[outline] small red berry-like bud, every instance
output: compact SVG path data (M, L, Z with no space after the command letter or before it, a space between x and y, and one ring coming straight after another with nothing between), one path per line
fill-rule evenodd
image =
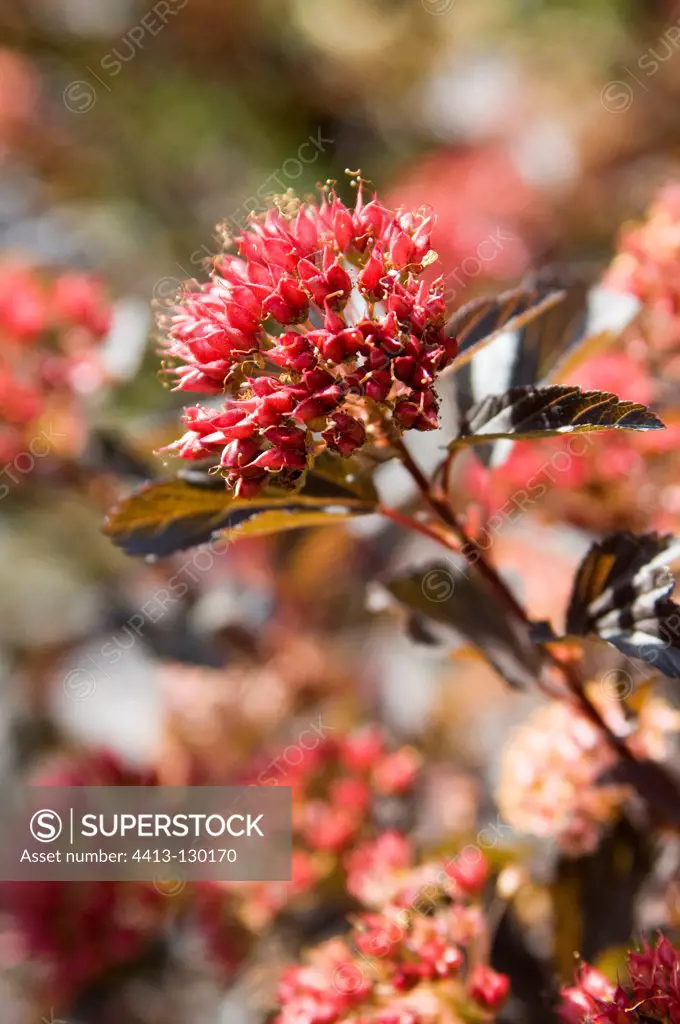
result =
M306 436L305 431L295 428L270 428L265 431L265 436L270 443L275 447L285 447L294 449L300 451L304 451L306 446Z
M406 267L411 260L411 256L413 251L413 245L410 236L403 231L396 231L391 239L389 246L389 256L390 262L395 269L400 270Z
M313 369L317 364L317 356L308 338L296 332L287 332L279 338L279 344L267 352L267 358L278 365L299 371Z
M254 497L261 489L267 478L266 472L262 471L247 478L243 476L239 476L234 485L234 496L247 499Z
M344 339L339 334L327 334L325 338L320 343L319 348L324 359L332 363L340 364L347 358L347 347Z
M283 324L299 323L305 320L309 311L309 300L304 290L291 279L282 278L277 287L263 302L263 313Z
M338 385L334 384L329 387L317 392L297 405L294 410L293 415L299 420L306 423L311 423L319 419L323 419L340 404L343 399L343 393Z
M291 412L295 401L295 396L288 391L284 390L276 394L267 395L262 399L256 412L254 418L259 426L266 428L277 425L282 414Z
M381 283L385 273L384 261L378 247L376 244L365 266L358 277L358 285L361 292L369 299L373 301L381 301L385 295L385 286Z
M352 218L348 210L339 204L336 204L336 208L333 215L333 229L337 244L341 252L345 252L350 246L354 237L354 228Z
M302 245L309 251L313 251L318 246L318 236L317 229L305 210L299 210L294 223L293 234Z
M259 329L259 307L255 312L247 305L234 301L232 301L226 304L225 310L226 316L230 326L236 331L243 332L247 334L256 334ZM249 294L246 289L239 289L241 293L245 292Z
M387 303L387 307L390 312L394 313L399 321L405 322L409 322L412 315L414 304L414 299L403 288L401 293L396 289L389 297Z
M242 440L235 440L225 445L221 457L220 464L225 468L232 469L239 468L252 462L260 451L260 446L253 440L246 439Z
M364 390L366 395L374 401L381 402L386 400L392 386L392 379L389 371L383 371L377 370L367 375L364 384Z
M329 428L323 432L322 436L330 448L337 451L346 458L350 457L352 453L364 444L366 432L362 423L345 413L337 412L331 419Z
M305 469L306 463L305 454L290 448L279 447L270 449L260 454L257 458L253 460L252 465L262 469L273 471L278 471L284 469L302 470Z
M499 1007L506 999L509 991L509 981L508 977L495 971L489 966L482 964L477 964L473 970L469 982L469 990L471 997L484 1006L495 1009Z
M394 417L398 425L404 429L411 429L420 417L420 411L417 405L413 402L404 398L400 398L395 404Z
M330 268L327 274L327 286L329 290L325 300L329 307L334 310L342 309L348 300L352 288L352 284L350 276L343 268L336 264Z

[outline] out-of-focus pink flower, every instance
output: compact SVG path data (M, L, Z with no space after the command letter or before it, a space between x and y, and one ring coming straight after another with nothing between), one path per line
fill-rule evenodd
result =
M300 897L320 896L324 884L342 886L353 898L374 906L402 886L401 869L411 865L412 842L395 830L380 833L372 804L385 795L408 802L420 778L421 757L411 746L390 750L384 732L373 724L347 733L333 729L313 746L307 734L299 745L292 744L262 757L240 781L247 783L291 786L293 793L293 837L294 877L292 883L242 883L224 886L233 895L241 919L251 928L258 929Z
M441 864L423 864L410 871L401 872L402 890L394 889L394 898L383 901L378 910L354 917L352 930L345 939L334 939L310 951L303 964L283 971L277 994L281 1007L276 1024L340 1024L345 1021L359 1021L363 1024L454 1024L474 1008L475 1019L493 1021L509 993L509 980L477 957L488 941L488 929L482 910L451 884ZM468 949L474 949L477 960L473 967L467 968Z
M615 987L600 972L584 963L577 973L576 985L562 988L559 1011L560 1017L569 1024L578 1024L597 1015L599 1005L604 1001L610 1001L614 999Z
M437 211L438 219L432 237L432 244L440 258L447 300L459 304L486 280L511 280L521 276L531 259L526 238L541 232L546 238L550 232L550 214L538 191L522 179L510 154L502 146L488 144L468 149L442 149L418 162L391 190L389 200L394 204L412 206L425 196Z
M503 1004L507 997L509 990L509 981L508 977L497 972L487 965L478 963L473 970L469 983L469 989L471 997L484 1006L494 1009Z
M413 843L400 833L392 830L382 834L375 839L359 845L349 853L346 859L347 875L347 888L351 895L367 906L378 906L387 901L394 891L400 877L412 865L413 855Z
M536 710L525 724L519 727L504 749L501 761L500 782L497 795L499 808L506 821L520 832L554 839L565 853L578 857L594 850L606 828L614 822L631 793L629 786L603 782L602 777L615 765L616 757L598 729L577 709L565 701L553 701ZM670 735L678 729L680 716L660 699L648 700L641 710L636 725L631 729L619 701L603 687L591 687L592 699L612 731L625 738L638 757L660 760L670 752Z
M35 115L38 103L40 82L37 73L25 55L8 49L0 49L0 144L11 146L19 138L24 128L31 123Z
M672 183L663 188L652 204L646 216L641 222L625 227L621 235L618 252L605 278L605 283L610 287L636 295L645 304L644 323L646 340L656 349L675 349L680 342L680 184Z
M3 883L0 887L0 903L14 931L25 960L37 967L45 995L56 1002L67 1001L108 970L137 956L159 935L170 912L169 901L151 884L141 883L39 881L41 882ZM128 767L106 751L75 757L63 757L42 766L30 780L31 784L57 787L91 785L117 786L151 784L152 776Z
M32 269L16 264L0 264L0 451L4 458L11 459L34 439L34 427L49 413L57 414L63 405L78 420L80 395L93 392L105 383L106 375L101 357L100 344L109 327L110 306L101 283L93 275L69 273L51 278L42 276Z

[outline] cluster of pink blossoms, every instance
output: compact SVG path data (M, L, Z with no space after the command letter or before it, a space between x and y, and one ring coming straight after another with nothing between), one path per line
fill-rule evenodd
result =
M436 257L429 242L435 219L431 212L389 211L374 198L365 203L359 180L355 207L350 209L332 192L323 191L319 206L286 196L262 216L254 217L237 242L239 254L217 257L210 282L182 293L175 307L163 313L164 347L178 389L227 396L220 406L185 409L186 434L167 449L191 460L218 456L228 487L243 498L253 495L267 482L294 488L318 451L325 447L348 457L366 442L367 399L401 429L430 430L438 426L438 404L433 386L437 376L456 354L457 343L444 332L445 306L440 283L430 284L418 276Z
M590 1024L595 1021L604 1024L640 1024L657 1021L667 1024L680 1024L680 954L664 936L660 936L654 946L645 942L640 952L629 952L627 956L628 985L613 985L599 971L585 964L577 974L576 985L563 989L559 1016L568 1024Z
M406 799L412 793L420 775L421 757L413 747L404 746L390 751L380 728L368 726L356 731L323 738L310 750L298 745L287 746L275 759L264 759L264 767L251 773L242 781L263 785L284 785L293 787L293 853L291 882L240 883L233 888L240 919L251 929L258 930L297 900L323 889L324 884L341 880L343 888L359 898L365 864L357 858L357 844L371 843L377 837L373 803L379 798ZM406 840L393 830L380 836L383 843L392 844L398 865L410 863L410 849L406 851ZM387 849L381 849L381 866L384 871L383 854Z
M90 274L66 273L53 279L43 278L31 269L15 265L0 266L0 458L10 458L26 444L26 431L44 415L50 402L60 396L95 392L101 385L105 376L98 347L109 327L110 306L102 285Z
M451 865L427 864L410 873L399 873L393 878L399 882L390 899L379 910L358 915L348 936L331 940L311 951L303 965L289 968L283 973L277 994L281 1009L275 1024L339 1024L344 1021L363 1024L454 1024L462 1019L494 1020L509 992L508 978L492 969L480 953L488 946L488 928L478 897L483 879L479 872L472 882L457 870L455 861Z
M594 851L607 828L615 822L633 791L629 786L614 782L604 782L603 777L616 764L616 757L600 731L577 709L567 702L555 700L537 709L515 733L503 750L497 801L502 817L519 831L534 836L553 839L565 854L578 856ZM662 761L672 752L672 736L680 725L680 715L660 698L651 698L643 706L634 725L627 722L624 705L606 679L601 685L590 687L590 697L614 733L625 738L638 758Z

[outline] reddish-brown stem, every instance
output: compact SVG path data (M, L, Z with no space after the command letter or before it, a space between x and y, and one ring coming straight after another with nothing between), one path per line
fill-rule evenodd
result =
M384 516L405 527L420 533L455 552L460 554L460 545L447 537L440 531L432 529L428 524L402 513L398 510L383 506L381 506L378 511Z
M486 561L480 547L466 535L447 499L433 494L428 480L400 438L395 444L401 461L416 484L424 500L452 532L458 541L458 549L472 566L476 566L480 574L484 576L507 605L525 621L526 613L502 579Z
M463 554L469 564L483 576L502 600L528 627L531 623L526 611L494 568L486 561L483 551L475 541L468 538L449 503L447 494L434 495L429 481L410 453L401 439L396 439L395 445L402 463L412 478L424 500L453 534L454 538L449 545L442 536L434 531L429 535L438 542ZM612 749L624 760L635 762L636 758L625 742L612 731L586 694L583 682L572 665L561 662L546 645L540 645L546 659L561 672L567 688L584 715L602 732Z

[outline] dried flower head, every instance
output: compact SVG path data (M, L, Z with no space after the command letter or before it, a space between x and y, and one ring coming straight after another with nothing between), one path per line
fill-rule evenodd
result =
M364 445L370 407L390 415L400 429L430 430L438 425L434 381L456 353L456 340L447 337L444 327L445 308L440 283L429 284L419 276L436 257L429 244L435 216L429 211L388 210L374 197L367 203L360 178L354 208L348 208L330 187L322 189L320 204L281 196L265 214L254 217L236 241L237 253L216 257L210 282L183 290L175 306L163 313L164 348L177 389L224 397L220 405L185 409L186 434L167 449L191 460L217 456L228 486L236 495L251 496L267 482L293 488L324 446L347 457Z

